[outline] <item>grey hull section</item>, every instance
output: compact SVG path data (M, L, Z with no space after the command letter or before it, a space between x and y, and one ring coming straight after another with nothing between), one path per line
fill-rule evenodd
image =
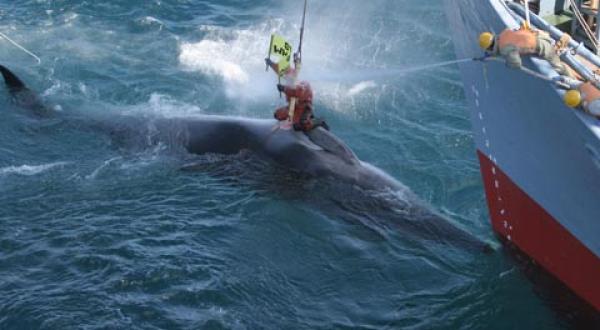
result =
M507 68L504 64L495 62L487 63L473 62L459 65L467 100L477 149L494 163L522 190L563 226L571 234L598 257L600 253L600 158L600 124L598 120L567 108L563 103L559 91L549 82L527 75L520 71ZM497 34L507 28L516 28L518 24L503 2L497 0L445 0L446 10L458 58L482 56L482 52L478 46L478 35L484 31L491 31ZM550 76L555 75L548 63L542 60L524 58L524 65L536 71ZM495 215L509 219L520 214L506 209L506 213ZM545 240L543 231L538 238L542 244L554 244Z

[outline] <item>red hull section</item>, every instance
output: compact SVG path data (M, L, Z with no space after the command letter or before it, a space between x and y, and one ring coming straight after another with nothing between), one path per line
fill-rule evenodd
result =
M504 238L510 241L544 268L559 279L600 312L600 259L522 190L484 154L478 152L492 224L495 231Z

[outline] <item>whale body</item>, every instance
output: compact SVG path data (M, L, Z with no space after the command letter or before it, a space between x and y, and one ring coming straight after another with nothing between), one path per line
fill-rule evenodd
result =
M490 245L481 241L466 231L451 224L447 218L432 210L411 193L408 188L378 168L360 160L351 149L332 133L320 127L305 133L283 128L276 119L251 119L247 118L207 115L200 115L182 118L165 118L152 120L151 132L143 131L144 123L138 118L121 118L117 121L105 118L101 120L84 120L89 125L98 127L114 136L124 135L140 137L146 143L149 136L152 143L165 143L182 147L191 154L236 154L247 150L283 168L316 178L330 178L337 182L342 182L351 186L360 188L361 195L342 207L345 214L351 218L360 213L369 213L388 220L407 232L426 238L480 251L490 251ZM54 115L40 100L18 77L5 67L0 65L0 72L3 76L7 87L17 105L31 110L34 115L41 117ZM378 192L401 192L406 199L377 199ZM376 210L353 210L353 208L368 205L376 205ZM334 204L343 204L348 201L336 200Z

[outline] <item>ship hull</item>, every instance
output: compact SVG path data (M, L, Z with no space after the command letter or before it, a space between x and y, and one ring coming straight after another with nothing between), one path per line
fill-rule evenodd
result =
M562 103L560 95L553 85L543 80L506 67L501 63L477 63L473 62L460 65L469 110L493 229L500 236L518 248L600 312L600 167L600 126L597 120L569 109ZM491 31L497 34L507 28L514 28L519 25L500 0L446 0L446 10L458 58L482 56L477 42L480 32ZM524 59L524 65L541 73L553 73L547 62L538 59Z

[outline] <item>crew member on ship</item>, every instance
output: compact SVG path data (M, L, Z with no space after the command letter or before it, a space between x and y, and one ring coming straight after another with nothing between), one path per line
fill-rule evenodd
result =
M600 117L600 90L592 83L588 81L584 82L572 79L566 80L568 81L572 89L566 92L564 96L564 103L571 108L582 107L584 111L596 117Z
M497 37L490 32L485 32L480 35L479 40L480 47L486 51L488 51L493 55L499 55L503 57L509 67L520 69L522 65L522 60L521 56L537 56L547 60L558 73L565 76L573 77L566 65L562 62L557 54L551 37L545 32L528 28L524 26L517 30L506 29Z

